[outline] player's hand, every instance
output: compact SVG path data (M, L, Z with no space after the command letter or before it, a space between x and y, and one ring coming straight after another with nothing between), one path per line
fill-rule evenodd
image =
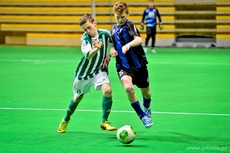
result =
M111 57L115 57L119 54L118 53L114 48L115 47L112 47L109 54Z
M130 45L128 44L126 44L126 45L122 47L122 51L124 54L130 49Z
M140 30L144 30L144 24L142 22L140 25Z
M102 45L102 43L97 39L93 39L93 44L94 48L96 48L100 49Z
M104 58L103 67L104 68L108 67L110 60L110 55L107 55L105 59Z
M163 24L161 22L159 25L160 30L164 29L163 28Z

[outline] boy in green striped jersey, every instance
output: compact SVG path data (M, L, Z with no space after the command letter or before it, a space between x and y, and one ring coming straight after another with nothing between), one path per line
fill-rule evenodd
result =
M102 90L103 95L102 102L102 122L100 126L101 129L111 131L116 130L116 128L112 126L108 119L111 110L112 104L112 91L109 80L107 72L107 65L104 65L104 61L107 55L106 54L108 45L112 42L111 35L110 37L110 32L104 29L97 29L97 24L95 20L88 14L84 14L80 19L79 23L81 27L85 32L83 34L81 38L81 50L84 55L81 60L77 67L75 77L73 84L73 91L74 95L70 102L69 106L68 106L66 114L62 120L58 128L57 132L61 133L65 132L71 116L74 112L85 94L89 93L91 86L94 86L96 90Z

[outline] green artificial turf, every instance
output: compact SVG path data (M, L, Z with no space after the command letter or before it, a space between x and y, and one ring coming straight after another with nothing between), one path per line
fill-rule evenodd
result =
M92 86L90 94L86 95L72 117L68 127L66 133L60 134L56 132L58 126L65 113L67 107L72 96L72 82L74 78L75 69L82 55L79 47L43 47L21 46L0 46L0 153L8 153L104 153L125 153L129 152L134 153L179 153L196 152L225 153L230 152L230 60L230 49L221 49L215 48L211 49L197 48L156 48L157 54L147 53L149 74L150 78L150 85L152 96L152 102L151 106L153 113L152 117L154 124L152 128L146 129L133 110L127 98L124 90L117 76L115 68L115 59L111 59L109 67L109 76L113 91L113 107L109 119L113 125L118 128L124 125L131 125L135 130L137 134L136 140L132 143L128 145L121 144L116 138L116 131L101 131L99 127L101 120L101 101L102 95L101 91L95 91ZM142 98L139 89L135 88L141 104Z

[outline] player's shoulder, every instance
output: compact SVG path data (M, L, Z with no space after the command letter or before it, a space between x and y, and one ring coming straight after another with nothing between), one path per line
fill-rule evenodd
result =
M117 25L118 24L114 24L112 27L112 31L114 29L116 29Z
M88 39L88 35L85 31L81 36L81 39Z
M126 25L129 27L135 27L135 26L134 22L133 22L129 20L127 20Z
M98 29L99 34L110 35L110 31L106 29Z
M114 34L116 31L117 24L114 24L111 29L111 35L115 35Z
M158 10L155 6L153 9L157 11L158 11Z
M127 24L131 24L134 25L134 22L130 21L132 20L127 20Z
M81 37L80 40L82 43L82 45L87 45L88 43L89 41L90 43L90 39L91 39L86 32L84 32Z

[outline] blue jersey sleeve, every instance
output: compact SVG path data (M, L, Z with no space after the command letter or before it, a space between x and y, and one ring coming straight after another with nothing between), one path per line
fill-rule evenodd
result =
M162 21L161 16L157 8L156 10L158 19L161 24Z
M146 14L146 10L144 10L142 17L141 23L144 23L145 18L147 13Z

